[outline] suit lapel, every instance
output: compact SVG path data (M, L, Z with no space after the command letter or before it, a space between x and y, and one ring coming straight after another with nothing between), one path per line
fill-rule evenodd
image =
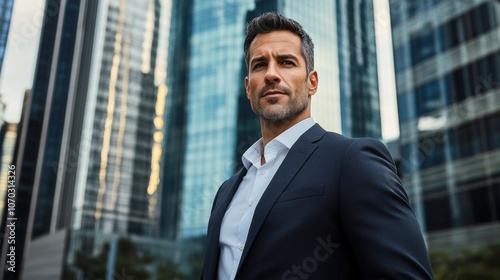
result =
M221 191L214 207L212 215L214 218L213 222L215 227L220 229L221 222L227 209L243 178L247 170L244 168L242 168L226 183L227 187L223 190L221 186Z
M312 153L317 147L318 145L314 143L320 139L326 131L317 124L302 135L292 147L274 176L260 200L255 210L254 214L248 234L241 260L240 259L239 269L248 254L248 253L258 232L275 202Z
M219 192L216 197L211 215L211 218L207 235L206 251L205 256L205 262L203 270L203 279L216 279L218 275L216 275L219 257L219 240L221 225L224 216L228 206L237 190L239 185L247 170L242 168L224 184L220 188Z

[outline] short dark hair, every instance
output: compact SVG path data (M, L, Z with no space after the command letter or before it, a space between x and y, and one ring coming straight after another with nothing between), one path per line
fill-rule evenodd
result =
M249 49L252 42L258 34L267 33L274 31L283 30L290 31L299 36L301 40L301 52L305 60L307 73L310 73L314 68L314 45L310 36L305 31L299 23L275 12L267 12L251 20L246 26L246 34L244 44L244 52L246 64L248 68L250 56Z

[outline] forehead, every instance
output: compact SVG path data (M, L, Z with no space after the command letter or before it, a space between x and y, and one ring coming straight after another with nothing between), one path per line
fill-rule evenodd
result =
M262 55L267 52L290 53L301 54L301 40L299 36L290 31L286 30L280 30L278 31L274 31L267 33L262 33L257 35L252 42L249 49L250 57L257 55Z

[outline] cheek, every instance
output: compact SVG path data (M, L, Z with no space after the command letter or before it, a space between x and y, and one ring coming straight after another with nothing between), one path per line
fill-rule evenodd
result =
M247 94L251 95L251 96L255 95L259 88L259 86L257 82L250 80L247 87Z

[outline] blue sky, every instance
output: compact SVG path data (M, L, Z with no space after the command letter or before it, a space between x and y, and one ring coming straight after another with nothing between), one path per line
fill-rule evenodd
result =
M19 122L24 94L25 90L31 88L34 74L34 69L36 61L37 48L40 35L40 29L42 22L44 0L14 0L13 14L9 32L7 46L2 68L0 79L0 89L1 99L6 105L5 120L9 122Z

